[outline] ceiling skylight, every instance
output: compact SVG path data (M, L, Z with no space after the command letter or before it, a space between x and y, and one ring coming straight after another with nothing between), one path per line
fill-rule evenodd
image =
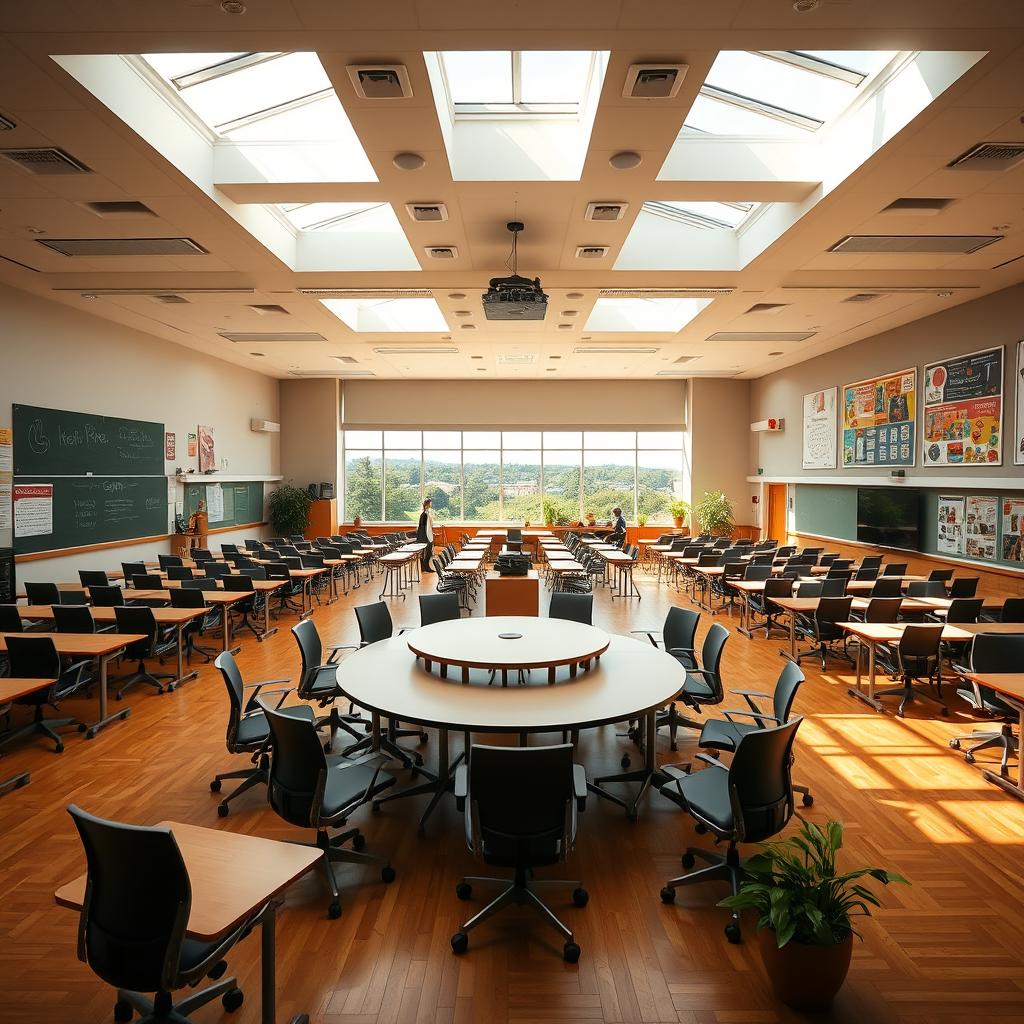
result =
M721 51L715 61L686 119L685 129L716 135L792 136L799 133L815 131L845 111L868 80L896 56L896 51Z
M352 330L361 333L413 332L419 333L448 332L449 328L435 298L410 298L378 299L366 298L362 299L320 299L322 303Z
M586 331L609 332L677 333L700 313L713 300L704 298L598 298L584 328Z
M371 230L375 227L390 228L396 219L390 204L375 202L354 203L330 202L296 203L280 204L278 208L295 228L304 231L343 231L355 227L359 230Z
M749 202L685 201L651 201L643 204L643 210L661 216L668 217L699 228L734 229L740 225L758 204Z

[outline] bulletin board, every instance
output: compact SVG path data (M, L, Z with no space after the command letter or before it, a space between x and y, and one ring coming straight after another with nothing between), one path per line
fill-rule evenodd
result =
M842 459L843 468L914 466L916 451L915 430L917 369L912 368L844 385L842 419L843 432Z

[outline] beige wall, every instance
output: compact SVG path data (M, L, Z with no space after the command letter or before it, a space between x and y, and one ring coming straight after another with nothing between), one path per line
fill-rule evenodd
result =
M690 444L692 501L697 501L705 491L722 490L733 501L735 520L738 525L749 525L753 522L750 497L751 491L746 479L750 472L749 466L750 382L724 379L701 379L691 380L691 425Z
M335 379L287 380L280 382L281 418L281 470L286 482L304 489L311 483L330 482L338 492L339 438L339 382Z
M13 289L0 287L0 426L10 426L12 402L165 422L165 428L176 433L177 458L164 467L171 474L176 466L196 466L197 460L187 458L187 434L201 423L215 428L218 456L228 459L224 474L263 476L279 473L278 435L252 433L249 418L279 420L278 381L143 333ZM76 569L115 567L123 560L152 557L169 548L164 544L135 545L19 564L18 579L45 580L74 579ZM235 534L225 533L217 538L231 541ZM0 543L10 543L9 532Z

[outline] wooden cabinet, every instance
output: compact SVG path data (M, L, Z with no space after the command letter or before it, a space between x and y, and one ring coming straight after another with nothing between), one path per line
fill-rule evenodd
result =
M536 570L530 570L526 576L500 576L495 570L488 573L485 583L485 616L539 616L539 578Z
M311 503L309 523L304 533L304 537L308 540L312 540L319 536L329 537L338 533L337 507L337 499L319 499Z

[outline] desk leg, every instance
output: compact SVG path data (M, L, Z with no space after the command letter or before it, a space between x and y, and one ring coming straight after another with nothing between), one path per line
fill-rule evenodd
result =
M276 1024L276 912L278 904L272 901L261 916L261 1024ZM308 1014L302 1013L291 1018L290 1024L309 1024Z
M94 738L99 731L115 720L127 718L131 712L131 707L124 708L112 715L108 715L107 689L108 671L108 664L113 654L101 655L99 661L100 676L98 685L99 689L99 720L88 728L85 734L87 739Z
M745 591L741 591L740 625L737 632L751 640L753 635L750 629L749 593Z
M876 643L872 641L862 641L858 648L857 665L857 675L855 688L848 688L848 693L864 702L877 711L883 711L883 705L874 695L876 668ZM860 647L867 642L868 654L868 687L866 692L862 689L861 652Z
M1015 784L997 773L986 770L982 773L984 778L1019 799L1024 799L1024 758L1018 754L1017 780ZM1019 714L1018 737L1024 737L1024 703L1020 703L1009 698L1004 695L1002 699L1017 709Z
M328 601L328 606L334 603L338 600L337 585L337 579L335 573L335 567L332 566L327 573L330 581L330 587L331 595Z
M194 671L185 674L183 661L184 641L183 633L187 623L179 622L176 628L176 655L177 671L176 678L167 685L168 692L173 692L182 684L198 677L198 672Z
M300 619L310 618L313 613L311 589L313 576L308 576L303 580L302 595L302 610L300 615Z
M267 589L264 593L264 631L256 638L261 642L266 638L278 632L277 626L271 627L270 616L270 607L271 597L274 591Z
M240 645L232 647L230 643L230 606L225 603L222 608L223 651L226 653L237 654L241 649Z
M14 790L24 787L30 780L30 772L22 772L5 780L0 783L0 796L6 795Z
M796 653L796 613L792 611L788 611L789 619L789 652L782 650L779 652L781 656L795 663L797 662Z

